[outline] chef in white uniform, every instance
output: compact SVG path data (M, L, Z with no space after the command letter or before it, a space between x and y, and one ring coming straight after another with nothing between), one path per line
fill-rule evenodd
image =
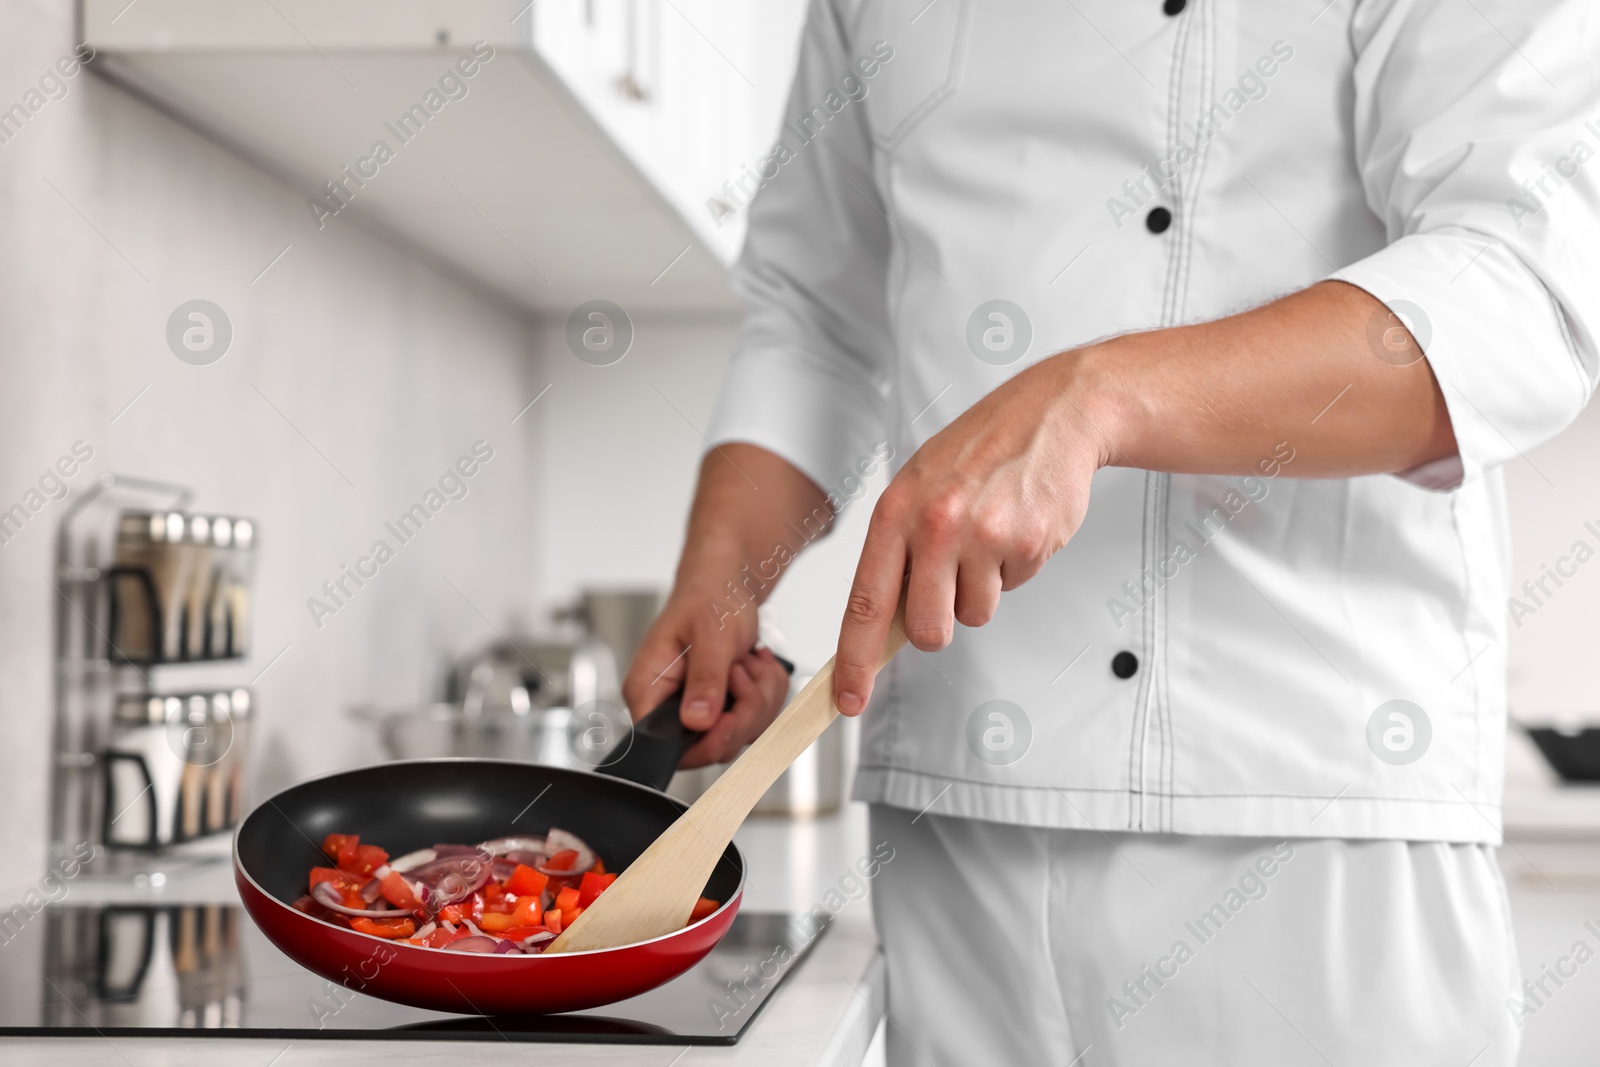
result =
M685 722L707 732L689 762L729 760L782 705L783 671L755 643L757 603L847 499L855 479L887 464L895 476L876 507L841 629L834 699L847 715L867 709L857 797L872 804L872 834L895 850L872 887L888 965L891 1064L1511 1064L1527 1007L1493 849L1500 839L1508 552L1501 468L1572 422L1595 388L1600 326L1600 25L1592 0L813 0L784 127L759 173L736 283L748 313L721 392L674 593L631 670L626 695L637 714L686 683ZM911 644L874 683L872 668L903 592Z

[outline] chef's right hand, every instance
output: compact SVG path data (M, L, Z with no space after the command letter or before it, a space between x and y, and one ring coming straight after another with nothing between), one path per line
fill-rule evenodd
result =
M770 723L782 708L789 686L789 674L767 648L752 651L757 635L756 606L747 602L736 611L737 601L711 581L681 580L644 638L624 680L623 693L634 721L642 718L682 686L682 721L685 727L705 735L688 750L681 764L685 769L730 761ZM728 712L721 711L730 692L735 700Z

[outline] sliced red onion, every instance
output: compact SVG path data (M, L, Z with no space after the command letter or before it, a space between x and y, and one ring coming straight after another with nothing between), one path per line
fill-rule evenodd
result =
M438 858L434 849L424 848L412 852L390 862L387 866L392 870L403 872L409 872L416 868L432 862Z
M437 927L436 923L430 921L412 934L413 938L423 938L434 932Z
M493 951L497 954L504 954L510 952L517 952L519 951L515 943L506 939L500 939Z
M483 842L477 846L493 855L499 855L514 851L542 853L547 851L546 839L532 836L513 836Z
M331 910L348 917L381 918L393 918L402 913L391 907L383 909L357 909L346 906L338 895L327 882L319 882L313 889L311 894L316 901Z
M549 853L542 851L518 850L512 850L500 855L497 859L501 861L508 861L514 864L522 864L532 867L537 867L548 859Z
M580 875L594 866L598 857L587 844L575 835L553 827L547 835L546 844L548 851L552 854L568 850L574 850L579 854L569 869L557 869L542 865L536 869L548 876L573 876Z
M518 943L525 948L553 940L557 935L546 930L531 935L523 939Z
M466 898L487 883L492 873L490 864L474 855L440 859L409 872L416 880L432 890L426 901L427 906L436 909Z
M488 937L473 921L467 918L463 918L463 925L468 929L473 936Z
M457 940L444 947L444 951L479 953L495 953L499 951L497 940L486 935L476 934L475 935Z
M432 848L438 859L454 859L472 856L480 856L486 859L491 855L480 846L444 843L446 844L437 844Z
M381 881L382 875L374 871L375 875L361 890L361 897L370 904L377 900L381 893Z

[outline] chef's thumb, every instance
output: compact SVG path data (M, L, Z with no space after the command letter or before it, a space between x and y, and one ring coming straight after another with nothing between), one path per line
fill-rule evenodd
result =
M682 703L681 719L685 728L704 732L715 722L724 705L729 673L736 657L733 649L709 644L693 647L689 652L688 673Z

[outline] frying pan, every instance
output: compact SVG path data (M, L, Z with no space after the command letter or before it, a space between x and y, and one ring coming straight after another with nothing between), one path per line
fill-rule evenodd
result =
M682 929L644 942L603 950L544 955L453 953L381 939L307 915L290 905L306 892L309 868L329 865L318 844L330 833L353 833L397 856L439 843L469 844L515 834L541 835L556 826L582 837L613 872L626 868L687 808L662 792L696 734L681 727L679 693L633 725L597 773L498 760L440 759L393 762L325 776L287 788L251 811L234 834L234 877L245 908L264 934L290 958L325 978L369 995L426 1009L475 1014L555 1013L594 1007L638 995L679 975L703 958L725 934L741 905L746 865L736 845L728 845L703 894L723 903L714 913Z

